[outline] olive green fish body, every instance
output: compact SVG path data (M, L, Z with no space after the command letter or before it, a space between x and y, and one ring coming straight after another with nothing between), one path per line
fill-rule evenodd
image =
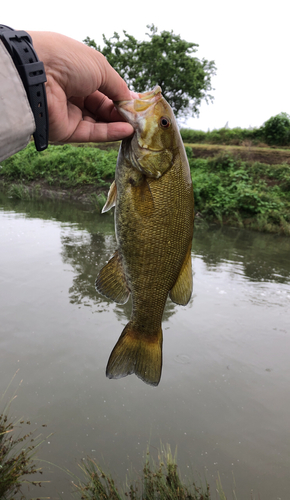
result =
M158 179L149 178L127 166L121 154L120 161L117 166L116 177L117 192L116 213L116 235L125 273L132 296L133 306L132 319L139 323L147 323L154 331L160 326L165 303L169 292L175 283L191 242L193 226L193 197L191 183L183 169L179 151L177 150L173 165L163 176ZM180 186L178 191L175 186Z
M166 142L167 149L161 150L159 143L140 152L140 143L144 146L138 134L122 142L117 162L115 182L107 202L109 208L115 203L115 226L118 249L114 257L101 271L96 282L97 290L121 303L125 302L131 292L132 298L132 313L130 321L125 328L110 357L107 368L107 377L117 378L133 373L151 385L157 385L160 379L162 364L162 317L168 294L175 303L185 304L189 301L192 290L191 249L193 230L193 191L189 167L181 138L171 110L162 97L165 103L166 117L170 119L171 131L171 140ZM158 115L153 102L153 111ZM163 118L163 109L159 110ZM136 147L136 136L138 143Z

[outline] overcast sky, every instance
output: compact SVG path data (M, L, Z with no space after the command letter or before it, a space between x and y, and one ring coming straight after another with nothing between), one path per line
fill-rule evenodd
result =
M116 31L120 34L125 30L140 40L146 39L146 25L153 23L160 30L171 30L187 41L199 44L196 57L216 61L217 74L212 81L214 89L213 94L215 98L212 104L201 104L200 117L189 120L187 124L192 128L204 130L220 128L226 125L231 128L238 126L245 128L261 126L268 118L283 111L290 114L289 96L290 90L290 69L289 4L284 0L269 1L251 0L238 1L232 0L182 0L167 2L156 0L133 1L107 0L84 0L77 2L69 2L62 0L50 0L43 2L36 0L10 2L2 0L1 9L1 22L14 28L28 30L47 30L59 32L81 41L88 35L102 45L102 33L109 37Z

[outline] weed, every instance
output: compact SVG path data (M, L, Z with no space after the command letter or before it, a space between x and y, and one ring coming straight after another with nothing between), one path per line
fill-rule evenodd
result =
M28 188L21 184L12 184L9 189L8 192L8 196L12 198L15 198L21 200L30 200L30 196Z
M28 481L27 476L35 475L37 473L43 473L36 466L33 460L36 448L39 445L38 438L32 438L32 432L27 433L19 437L15 436L15 429L25 423L24 421L11 422L7 414L11 403L14 398L12 398L5 407L3 412L0 416L0 496L1 500L6 500L13 499L16 494L21 495L17 498L21 500L25 498L22 493L21 489L25 482L37 486L41 486L41 481ZM0 402L3 401L1 397ZM34 442L38 443L36 446Z
M142 473L139 481L128 485L124 493L119 492L112 477L104 472L92 459L88 459L85 463L80 466L84 476L84 481L79 480L75 486L80 493L83 500L122 500L125 498L132 500L210 500L209 485L198 486L193 482L191 486L186 486L182 481L178 472L175 457L173 457L169 446L161 448L161 452L158 453L158 463L156 464L148 452L147 453Z

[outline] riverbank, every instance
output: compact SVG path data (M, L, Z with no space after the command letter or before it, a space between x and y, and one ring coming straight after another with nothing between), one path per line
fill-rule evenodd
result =
M198 223L216 223L248 228L255 230L290 235L290 150L284 149L261 148L249 146L226 146L186 144L186 149L189 161L194 188L196 219ZM0 187L12 197L27 199L41 197L69 199L93 206L96 210L100 211L105 201L109 187L114 177L118 143L111 143L104 146L96 145L79 146L75 145L51 146L42 153L38 153L32 144L22 151L2 163L0 170Z

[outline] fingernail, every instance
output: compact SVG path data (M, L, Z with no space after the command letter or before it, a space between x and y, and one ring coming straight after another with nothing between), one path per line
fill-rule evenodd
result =
M139 97L139 93L133 92L135 91L130 91L130 92L132 99L138 99Z

